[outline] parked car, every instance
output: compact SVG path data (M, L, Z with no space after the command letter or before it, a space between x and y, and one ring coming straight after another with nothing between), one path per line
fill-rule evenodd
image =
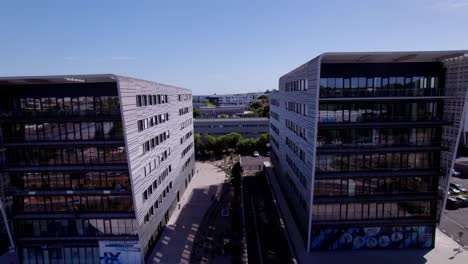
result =
M447 197L446 205L445 208L449 210L455 210L459 208L460 207L460 203L456 198L452 197Z
M459 195L460 193L461 192L457 189L450 187L449 188L449 195Z
M259 157L260 156L258 151L254 151L253 156L255 157Z
M467 189L462 186L462 185L454 183L450 183L450 186L449 187L459 190L461 192L467 192Z
M468 205L468 198L458 195L460 196L456 196L455 199L458 199L456 200L460 203L460 207L467 207Z
M450 171L452 172L452 176L459 177L461 176L461 173L453 169Z

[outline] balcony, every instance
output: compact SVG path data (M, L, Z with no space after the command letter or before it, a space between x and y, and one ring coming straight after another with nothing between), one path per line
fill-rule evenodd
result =
M426 218L419 218L389 219L383 219L361 220L315 220L312 218L312 228L325 227L331 227L329 226L338 227L361 226L392 225L390 226L401 225L435 225L436 221L435 217L430 217Z
M29 172L33 171L38 172L52 172L56 171L59 172L68 171L72 172L79 171L117 171L128 170L128 164L117 164L113 165L109 164L103 165L105 164L94 164L92 165L54 165L46 166L48 165L40 166L30 166L26 167L22 166L18 166L6 167L2 169L0 167L0 171L9 172Z
M81 185L71 188L54 188L32 189L21 189L13 187L9 187L6 191L8 195L17 196L28 196L32 195L39 196L47 196L76 195L80 196L97 195L131 195L131 190L130 186L125 186L119 185L113 188L108 188L96 187L92 185Z
M342 99L353 98L353 100L357 98L373 98L380 97L385 98L392 97L396 98L407 97L413 98L417 97L424 98L445 98L445 88L427 88L423 89L417 88L346 88L330 89L326 89L320 88L320 100L325 99L340 98Z
M316 171L315 175L315 179L336 179L357 178L376 177L377 174L379 178L380 177L423 177L438 176L442 175L441 168L437 167L430 169L400 169L373 169L357 171Z
M425 193L408 193L386 194L372 194L366 195L344 196L314 196L313 203L344 203L367 202L382 202L405 201L438 200L438 192L427 192Z
M87 111L77 111L73 112L69 111L68 112L64 111L35 112L31 111L22 111L19 110L15 111L5 112L7 111L0 112L0 118L3 120L13 121L22 120L29 120L37 122L49 122L52 120L59 120L82 121L98 121L107 120L111 121L116 120L122 120L120 111L105 112Z

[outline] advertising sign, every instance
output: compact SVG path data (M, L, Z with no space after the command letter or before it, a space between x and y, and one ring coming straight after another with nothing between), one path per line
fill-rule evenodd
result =
M142 259L141 250L138 241L99 241L100 261L101 264L138 264L143 263Z

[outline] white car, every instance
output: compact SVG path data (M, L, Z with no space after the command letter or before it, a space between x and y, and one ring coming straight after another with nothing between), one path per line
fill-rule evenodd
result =
M460 177L461 175L461 173L453 169L452 169L451 173L452 171L452 176L456 177Z
M258 151L254 151L253 156L255 157L259 157L260 156Z

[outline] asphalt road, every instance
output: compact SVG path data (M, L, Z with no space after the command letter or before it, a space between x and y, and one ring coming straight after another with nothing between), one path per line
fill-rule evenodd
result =
M446 210L442 217L441 222L439 228L442 232L449 236L456 241L460 243L459 232L463 232L464 233L461 239L461 244L464 248L468 250L468 208L464 208L453 211Z
M468 207L462 208L455 210L445 210L440 223L439 228L442 232L449 236L456 241L460 243L459 232L463 232L464 233L461 239L461 244L464 248L468 250ZM468 179L464 179L453 177L452 182L463 185L466 189L468 186Z
M257 175L253 172L247 172L243 177L244 203L246 223L247 242L248 252L248 259L249 263L278 263L285 264L292 263L292 256L289 250L288 243L280 224L279 218L273 200L272 194L268 186L267 180L263 174Z

